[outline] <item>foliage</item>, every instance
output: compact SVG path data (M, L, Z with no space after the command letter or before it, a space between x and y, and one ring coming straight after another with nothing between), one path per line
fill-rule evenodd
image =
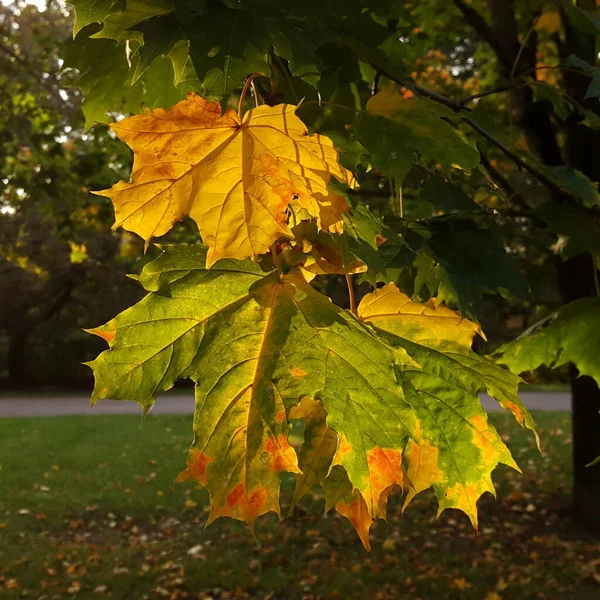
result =
M459 507L477 524L476 501L484 491L493 491L490 474L498 463L517 466L480 405L477 394L485 389L531 430L534 423L516 396L518 377L471 350L483 295L542 297L543 264L598 251L581 240L560 256L565 229L553 216L565 207L585 220L598 217L597 169L577 147L594 148L596 115L592 65L571 60L563 72L560 60L584 35L596 39L596 16L568 0L522 6L503 2L448 3L441 14L435 2L304 2L285 7L273 0L112 2L101 9L94 3L73 0L77 17L69 64L78 69L87 126L120 117L110 128L135 151L131 179L99 193L113 200L117 225L139 234L147 245L188 214L197 223L203 244L167 247L138 277L148 296L105 325L91 330L111 346L91 364L97 381L92 400L108 397L139 402L146 409L180 377L196 382L195 438L182 479L194 479L211 492L211 517L230 516L250 523L267 511L279 512L278 491L282 472L297 474L297 500L315 483L324 486L327 504L351 520L367 548L372 521L385 517L388 496L395 485L405 488L408 499L431 485L436 492L440 508ZM326 297L322 274L348 279L350 311L339 308ZM288 442L289 421L304 419L305 444L298 455ZM496 73L474 72L472 63L490 48L495 54ZM353 273L373 287L356 308ZM570 341L552 324L548 329L558 356ZM382 190L391 200L369 210L363 200ZM457 28L466 47L458 46L447 23ZM536 64L540 47L554 64ZM486 49L474 48L473 31L487 43ZM566 351L563 359L581 362L579 355ZM497 94L508 94L508 103L498 105ZM513 125L518 126L523 139L514 140ZM491 25L480 14L489 8ZM426 50L433 39L438 54Z
M556 367L573 362L581 375L592 376L600 385L600 375L597 358L599 354L598 340L594 335L590 335L590 330L595 331L598 327L598 320L600 316L600 302L596 297L573 302L561 308L558 312L531 329L515 340L499 348L496 353L499 362L508 366L513 372L520 373L534 370L542 365Z
M136 288L123 277L141 253L140 243L127 243L126 236L110 233L111 210L88 193L90 189L111 184L126 172L130 160L125 148L106 131L98 130L84 135L79 107L80 92L70 86L74 75L61 69L60 41L69 34L69 20L57 6L42 12L31 6L11 6L1 7L0 44L1 87L0 104L0 264L0 334L8 343L1 350L12 384L25 384L32 381L75 377L84 371L77 361L98 351L80 330L90 318L105 319L139 297Z

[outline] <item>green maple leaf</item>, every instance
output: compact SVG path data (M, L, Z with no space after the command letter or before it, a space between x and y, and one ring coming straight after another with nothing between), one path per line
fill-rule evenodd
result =
M591 376L600 386L600 337L597 333L600 329L600 298L584 298L563 306L550 321L527 332L515 340L504 345L496 351L497 362L506 365L512 372L521 373L534 370L543 364L554 369L570 362L576 366L580 374Z
M145 66L142 76L133 83L132 77L135 67L141 57L134 55L131 69L128 62L126 45L110 39L94 39L86 36L86 30L77 35L75 39L66 43L67 51L66 66L78 69L80 74L73 84L82 89L85 98L82 107L85 118L85 128L88 129L98 123L107 123L111 121L108 113L140 113L145 107L150 108L173 105L184 98L189 88L178 89L174 84L175 76L171 60L157 55L150 64Z
M178 378L188 377L196 381L195 437L184 478L193 478L207 487L211 495L211 520L222 515L253 522L267 511L279 512L278 495L280 471L298 472L295 453L287 441L287 414L305 396L320 400L327 412L327 423L339 439L333 463L341 465L364 500L371 520L379 515L380 496L389 485L381 453L397 461L395 477L400 477L402 451L415 432L415 417L396 378L395 368L411 360L402 352L392 348L349 313L338 308L296 275L279 276L276 272L264 272L252 261L221 260L211 270L205 270L206 248L182 245L168 248L157 260L146 267L138 279L151 294L105 325L91 331L109 342L110 348L90 364L97 380L91 401L107 398L137 401L148 411L159 393L170 388Z
M401 95L391 90L384 90L369 100L366 111L359 113L356 122L356 136L370 153L373 166L379 168L386 174L394 177L398 185L404 180L417 156L425 163L431 163L468 170L479 166L479 153L476 147L448 122L455 115L452 111L426 98L403 99Z
M254 11L242 11L229 8L220 2L195 3L189 0L177 0L175 13L189 41L189 55L199 78L202 82L205 96L227 99L229 95L234 89L242 87L247 76L252 73L270 74L267 59L269 47L268 38L263 21Z
M91 23L101 23L112 14L118 12L122 12L125 8L125 0L72 0L68 3L73 6L75 13L75 22L73 28L73 36L75 37L80 30Z
M413 302L394 285L390 284L364 297L358 309L359 317L386 334L386 339L393 345L404 349L415 362L401 367L405 380L405 392L417 415L419 431L418 443L411 443L405 455L408 461L408 476L412 485L406 504L421 490L433 486L437 494L440 512L447 508L461 508L477 527L476 501L485 490L495 494L490 475L499 462L518 468L496 431L488 422L477 394L485 390L504 407L511 410L521 424L534 431L533 419L516 395L520 378L471 351L472 337L481 332L480 327L434 300L422 304Z
M173 8L169 0L127 0L125 10L119 11L114 11L102 19L103 27L99 32L95 33L93 37L98 38L108 38L120 41L131 40L142 41L142 37L141 33L133 30L135 26L148 20L172 12Z

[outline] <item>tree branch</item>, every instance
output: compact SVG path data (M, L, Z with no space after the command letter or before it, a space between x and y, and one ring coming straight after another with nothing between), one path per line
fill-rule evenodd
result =
M501 85L482 92L465 97L457 101L459 105L462 109L463 108L472 101L487 97L493 95L506 92L510 90L512 86L508 84L504 84L506 85ZM521 85L527 85L526 83Z
M472 128L488 141L499 149L515 163L519 168L524 170L537 179L551 190L560 196L564 196L564 191L558 186L547 176L541 171L524 162L521 158L469 117L463 116L463 120Z
M473 120L465 114L461 114L462 119L473 129L507 156L521 169L525 170L542 183L559 197L565 197L565 192L548 177L543 171L539 170L525 162L514 152L507 147L499 140ZM418 96L428 98L445 106L457 113L463 113L469 109L463 106L460 101L445 96L422 86L407 78L398 78L381 68L382 73L389 79L410 90Z
M454 4L463 14L466 20L478 34L482 38L490 45L502 63L504 67L510 70L512 63L509 56L506 55L502 44L496 35L493 29L478 12L462 0L454 0Z
M546 227L546 223L533 214L530 208L527 204L521 192L517 191L510 183L493 165L485 153L480 151L482 165L486 171L492 183L502 190L507 195L509 200L513 200L520 210L519 212L511 210L508 214L528 219L538 226L542 227Z

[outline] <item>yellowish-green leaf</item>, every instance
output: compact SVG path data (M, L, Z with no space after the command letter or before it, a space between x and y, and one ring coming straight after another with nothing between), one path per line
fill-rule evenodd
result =
M533 430L533 420L516 395L519 378L470 351L473 334L479 331L479 327L440 304L433 302L422 305L413 302L392 284L364 297L358 310L359 316L382 332L390 343L405 350L419 366L407 365L401 367L404 377L404 387L407 398L417 415L419 432L416 439L411 441L404 458L411 487L406 503L419 491L433 486L437 494L440 512L446 508L460 508L477 525L476 501L484 491L494 492L490 474L499 462L518 468L494 428L488 423L477 394L486 390L504 406L511 409L520 422Z
M600 386L600 334L600 298L584 298L563 306L551 321L499 348L496 354L498 362L505 365L516 373L532 371L544 364L553 369L570 362L576 366L580 374L593 377Z
M411 362L404 352L394 349L348 312L338 308L294 273L285 276L263 271L253 261L223 260L206 270L206 248L184 245L167 248L159 258L145 267L139 280L150 293L142 301L93 332L108 341L110 348L91 363L96 380L92 401L105 398L137 400L147 411L159 393L171 387L177 379L188 377L196 382L195 437L184 478L193 478L208 488L211 498L211 519L227 515L253 524L256 518L267 511L279 512L278 491L281 471L298 472L295 454L286 438L289 411L304 397L319 399L327 413L327 427L336 432L335 456L330 452L317 470L319 477L334 464L343 466L353 487L361 496L371 520L383 515L382 503L390 486L402 481L401 455L409 440L417 434L415 416L398 383L396 369Z

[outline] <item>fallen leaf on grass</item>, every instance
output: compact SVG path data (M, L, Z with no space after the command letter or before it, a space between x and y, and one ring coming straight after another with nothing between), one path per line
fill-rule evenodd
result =
M456 578L452 580L451 586L454 588L463 590L468 589L472 586L465 580L467 579L460 577L462 578Z

